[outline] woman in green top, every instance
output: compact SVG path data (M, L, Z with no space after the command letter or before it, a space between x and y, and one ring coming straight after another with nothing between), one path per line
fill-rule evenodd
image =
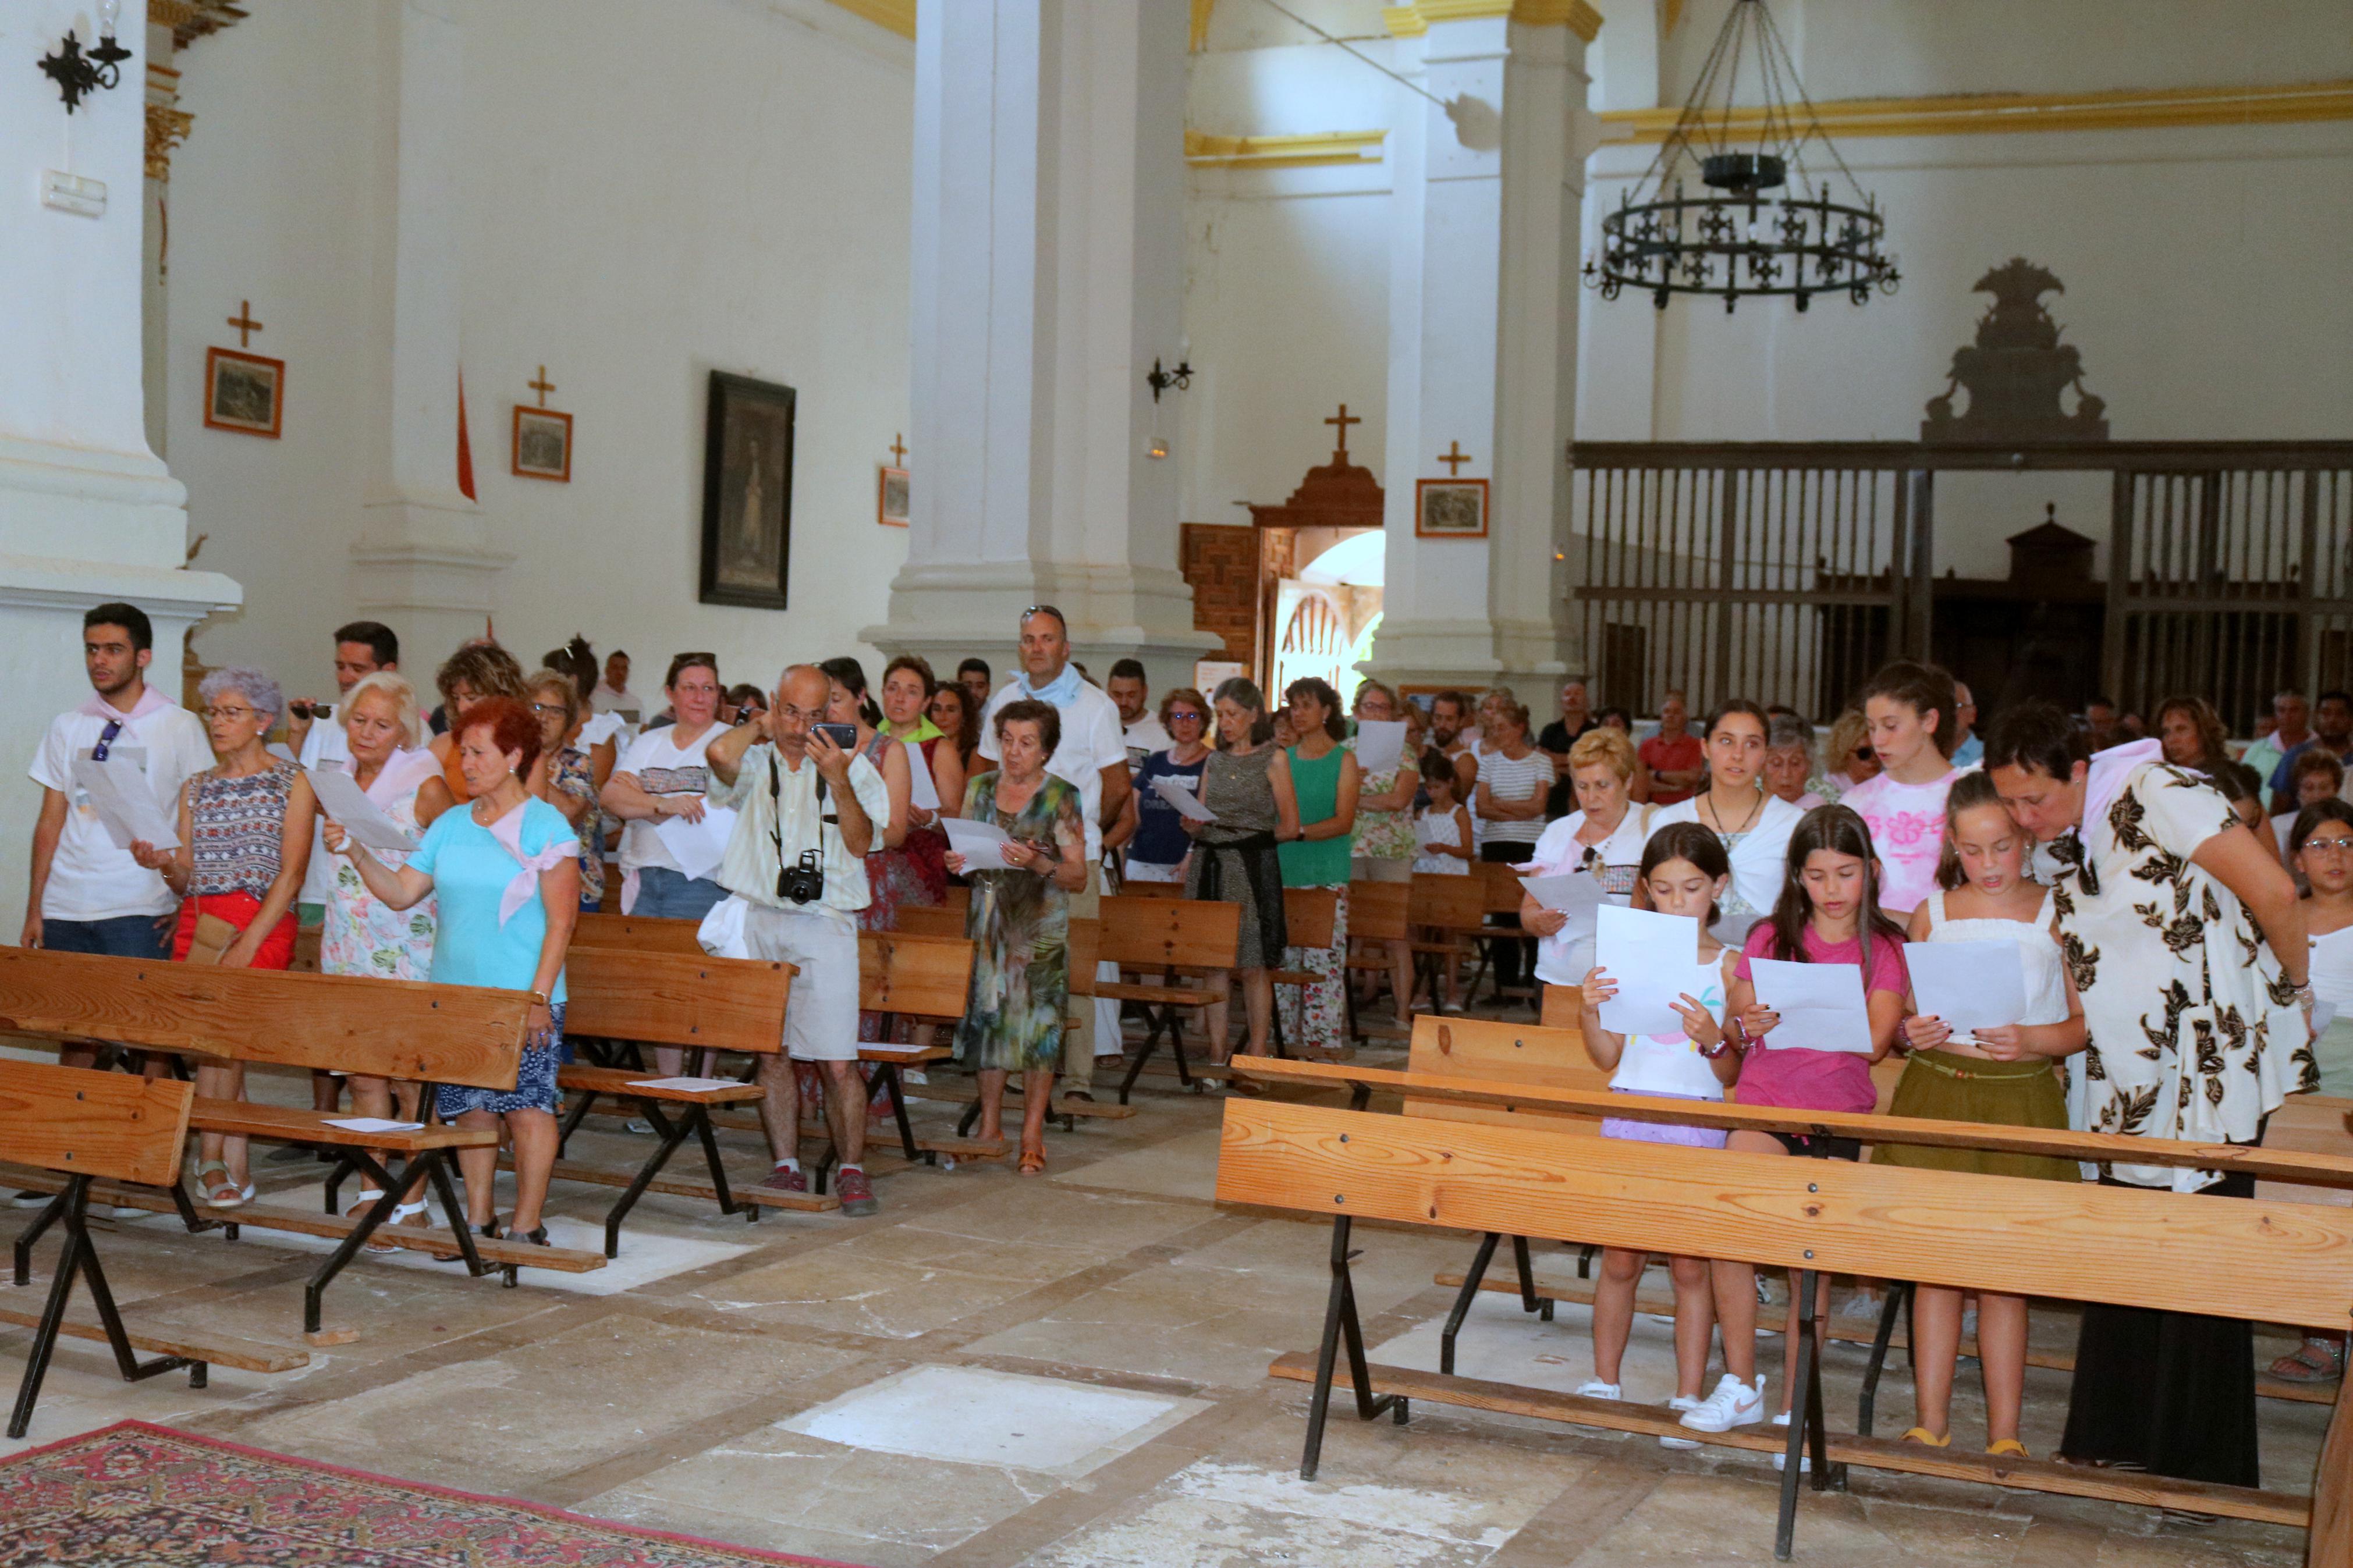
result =
M1298 740L1287 752L1301 826L1298 838L1279 847L1282 882L1286 888L1332 888L1337 892L1332 944L1327 948L1288 948L1289 964L1317 974L1315 983L1299 988L1296 1007L1285 998L1285 1036L1307 1050L1335 1054L1347 1035L1345 1002L1347 895L1361 773L1354 752L1341 745L1346 729L1337 692L1323 679L1306 677L1288 686L1284 697Z

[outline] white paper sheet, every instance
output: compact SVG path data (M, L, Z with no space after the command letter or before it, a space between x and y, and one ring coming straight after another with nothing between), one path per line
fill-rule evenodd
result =
M1570 926L1590 926L1595 919L1594 910L1605 901L1606 895L1598 878L1587 872L1574 871L1556 875L1519 879L1524 889L1541 907L1568 915Z
M1695 919L1604 904L1597 910L1596 963L1618 986L1618 993L1599 1012L1603 1028L1625 1035L1672 1035L1681 1033L1683 1024L1672 1005L1694 985L1701 927Z
M1360 769L1367 775L1384 773L1398 766L1403 758L1403 748L1408 727L1404 721L1359 721L1356 732L1356 750Z
M630 1080L628 1087L652 1089L685 1092L698 1092L740 1087L739 1080L727 1079L681 1076L643 1080Z
M735 810L707 805L701 822L690 822L682 817L665 818L656 825L656 834L685 876L694 879L708 879L721 864L738 814Z
M1196 794L1186 786L1197 783L1190 779L1181 781L1166 776L1157 776L1151 781L1155 793L1176 808L1182 816L1194 821L1208 822L1215 820L1214 814L1200 802Z
M1806 1048L1870 1055L1873 1047L1861 968L1853 964L1804 963L1751 958L1749 963L1758 1002L1779 1016L1778 1024L1764 1038L1763 1045L1772 1048Z
M101 763L84 757L74 760L71 771L72 781L88 795L105 830L119 849L128 850L132 842L144 840L161 851L179 847L174 812L157 801L142 773L127 762Z
M356 1117L343 1119L329 1119L324 1125L361 1133L384 1133L420 1130L424 1124L369 1117Z
M2023 949L2014 942L1998 941L1905 943L1905 958L1918 1012L1938 1017L1960 1037L1968 1037L1974 1030L2021 1023L2027 1005Z
M919 745L908 745L906 749L911 773L911 803L916 809L936 813L941 805L935 781L929 763Z
M371 800L350 774L338 769L314 766L305 770L325 816L343 827L353 839L369 848L400 852L414 850L420 841L407 834Z
M965 872L1009 868L1001 852L1012 841L1006 833L993 823L949 816L941 820L948 835L951 848L965 858Z

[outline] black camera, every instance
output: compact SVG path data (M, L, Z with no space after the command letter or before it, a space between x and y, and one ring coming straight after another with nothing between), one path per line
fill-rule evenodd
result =
M290 711L295 717L307 720L330 718L334 711L332 704L296 700L290 703Z
M821 900L824 894L824 873L819 850L810 849L803 852L794 866L780 868L777 884L777 896L796 905L804 905Z

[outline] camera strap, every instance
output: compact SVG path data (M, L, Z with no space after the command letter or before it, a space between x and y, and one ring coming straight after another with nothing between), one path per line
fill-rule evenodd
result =
M785 865L785 855L782 844L780 769L776 751L772 747L769 763L772 810L772 836L780 868ZM828 784L820 772L816 780L816 798L820 813L820 853L823 848L822 827L828 824L839 828L839 813L828 814L824 812Z

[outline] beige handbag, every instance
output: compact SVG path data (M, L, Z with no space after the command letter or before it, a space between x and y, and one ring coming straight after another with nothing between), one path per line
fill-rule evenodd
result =
M226 952L240 934L239 929L228 921L208 912L200 912L196 920L192 944L185 962L191 964L218 965Z

